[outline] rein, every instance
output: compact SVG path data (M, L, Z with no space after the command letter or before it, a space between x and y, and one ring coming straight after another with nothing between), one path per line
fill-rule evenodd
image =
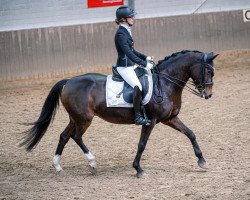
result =
M189 80L186 82L182 80L171 76L165 73L161 73L158 75L164 75L167 80L182 88L195 95L200 96L201 96L200 93L195 90L189 86L187 85L196 86L194 82L195 81L191 81ZM184 86L179 84L180 83L175 82L178 81L184 84Z
M153 85L156 85L158 88L159 93L157 95L154 89L154 92L153 99L155 103L159 104L163 102L164 100L162 89L162 85L159 77L162 75L164 75L166 79L172 83L173 83L181 88L182 88L193 94L198 96L201 97L201 94L195 90L190 87L189 85L196 86L194 85L196 84L192 81L190 81L186 82L177 78L171 76L165 73L161 72L159 72L157 67L155 67L153 71L154 83ZM184 84L184 86L176 82L177 81L178 81ZM157 81L157 85L156 83ZM161 100L158 100L159 99Z
M156 76L154 83L154 85L156 85L158 88L159 94L156 94L154 89L154 94L153 98L155 102L155 103L159 104L163 102L164 98L163 95L161 82L159 77L163 75L167 80L176 85L197 96L201 97L203 96L201 92L198 92L194 89L189 86L194 86L199 90L203 91L204 90L206 86L212 86L213 84L212 82L206 83L205 80L205 70L206 68L210 68L213 73L214 69L213 66L207 63L206 64L207 58L207 54L204 54L203 59L201 65L201 82L199 85L195 84L195 81L191 81L189 80L186 82L180 79L170 76L170 75L159 71L156 65L155 66L153 70L153 75L154 77ZM179 84L177 81L181 82L183 84ZM160 101L156 100L159 99L160 99ZM155 84L156 82L158 83L156 84Z

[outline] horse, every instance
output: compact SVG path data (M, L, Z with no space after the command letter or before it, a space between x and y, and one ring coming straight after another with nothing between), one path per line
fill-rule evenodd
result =
M134 124L134 112L132 108L107 107L105 97L106 91L105 84L106 86L107 75L96 73L89 73L72 78L61 80L54 85L50 91L43 105L39 118L32 124L33 126L24 133L26 133L19 146L25 146L28 152L32 150L39 142L54 119L55 113L60 101L68 113L69 117L69 123L60 135L59 142L53 158L53 162L56 172L60 172L62 168L60 164L61 156L64 148L71 137L81 149L89 161L89 168L92 173L96 173L97 166L95 157L82 140L82 136L90 125L94 116L97 116L108 122L118 124ZM145 106L145 110L148 117L151 121L151 125L143 125L141 129L141 135L139 141L136 155L133 162L133 166L136 171L137 177L142 177L144 172L140 164L140 160L147 143L149 137L156 124L161 123L179 131L187 136L191 142L195 155L198 159L198 165L202 168L206 168L206 161L199 146L195 135L178 117L181 108L183 88L198 96L208 99L212 97L212 93L214 70L214 66L213 61L216 57L213 52L206 53L198 51L185 50L168 56L161 60L151 69L154 82L153 87L153 93L150 100ZM194 90L191 85L195 87Z

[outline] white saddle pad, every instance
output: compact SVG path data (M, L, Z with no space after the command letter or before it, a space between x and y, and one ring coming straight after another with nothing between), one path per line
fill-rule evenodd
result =
M106 90L106 101L107 107L133 107L133 105L132 103L128 103L124 100L122 91L124 86L124 81L122 82L113 81L112 79L112 75L108 75L107 77ZM145 105L149 102L152 95L153 88L153 84L152 75L151 71L149 69L147 77L148 76L149 87L148 92L142 102L143 105Z

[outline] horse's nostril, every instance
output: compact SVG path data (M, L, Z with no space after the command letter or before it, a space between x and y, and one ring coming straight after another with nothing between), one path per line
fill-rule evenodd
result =
M212 97L212 94L207 94L209 95L205 95L205 99L208 99Z

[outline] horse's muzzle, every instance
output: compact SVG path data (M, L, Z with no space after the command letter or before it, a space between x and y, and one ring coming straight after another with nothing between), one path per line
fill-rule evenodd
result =
M212 97L212 87L206 87L204 91L204 95L205 99L208 99Z
M212 94L205 94L205 99L208 99L212 97Z

